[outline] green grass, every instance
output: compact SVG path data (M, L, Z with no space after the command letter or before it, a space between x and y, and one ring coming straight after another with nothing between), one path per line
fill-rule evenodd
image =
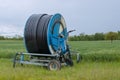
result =
M112 43L109 41L74 41L70 42L71 48L73 51L76 51L80 53L82 57L82 60L87 61L120 61L120 41L118 40L117 40Z
M12 64L10 59L0 59L0 80L120 80L120 63L118 62L89 62L91 63L86 62L82 62L78 64L75 64L74 67L61 67L63 68L59 71L49 71L46 69L42 67L30 65L24 65L23 67L19 65L18 64L16 68L12 68Z
M69 42L72 51L76 51L80 53L81 56L83 61L120 61L120 41L118 40L117 40L112 43L109 41L73 41ZM0 40L0 58L14 58L12 57L16 54L14 53L21 52L26 52L24 45L24 42L20 40Z
M17 65L16 69L12 67L12 59L16 52L25 52L23 41L16 40L18 41L10 40L0 40L0 80L120 80L120 41L114 41L111 45L110 41L75 41L69 42L71 46L71 50L74 51L76 51L80 53L82 57L82 62L78 64L75 63L73 67L63 66L62 65L62 69L59 71L49 71L45 68L39 66L31 65L25 65L23 66Z
M25 52L25 50L24 46L23 41L19 40L0 40L0 58L14 58L12 57L16 54L15 53L23 51L21 52Z
M80 51L82 53L88 54L86 53L90 54L88 53L95 53L93 52L100 53L109 53L107 54L115 52L113 53L119 53L120 55L120 40L117 40L112 43L109 41L70 41L70 46L71 44L72 49Z

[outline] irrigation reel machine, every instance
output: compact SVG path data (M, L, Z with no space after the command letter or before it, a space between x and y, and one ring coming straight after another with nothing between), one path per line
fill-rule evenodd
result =
M73 61L71 57L72 56L70 51L69 46L67 42L68 37L70 32L73 32L74 30L67 32L67 28L65 22L65 21L61 14L50 15L46 14L34 14L30 16L26 23L24 31L24 41L27 52L27 53L20 52L16 54L14 58L13 67L17 66L16 65L16 63L18 63L22 65L25 64L31 64L36 65L45 66L50 70L59 70L61 69L61 65L66 65L73 66ZM81 60L80 59L79 55L77 55L77 61Z

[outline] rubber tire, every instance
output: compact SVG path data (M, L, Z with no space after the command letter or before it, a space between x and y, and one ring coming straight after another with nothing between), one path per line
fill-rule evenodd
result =
M73 59L66 59L65 61L67 65L71 66L71 68L74 64L72 60Z
M52 71L59 70L61 69L61 63L58 61L57 60L52 60L49 62L47 67L48 67L48 70L52 70ZM53 67L55 67L53 68ZM55 66L54 66L55 65Z

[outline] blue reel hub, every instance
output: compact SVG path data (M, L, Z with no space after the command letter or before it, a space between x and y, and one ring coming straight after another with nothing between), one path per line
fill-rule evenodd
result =
M47 40L49 49L52 55L53 53L54 55L55 51L56 51L60 49L61 49L62 53L65 53L66 51L66 46L67 32L66 25L63 17L59 14L56 14L52 16L50 20L48 25Z

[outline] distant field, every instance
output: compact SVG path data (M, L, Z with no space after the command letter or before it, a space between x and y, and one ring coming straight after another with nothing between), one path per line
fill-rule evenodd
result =
M13 58L14 54L17 52L25 52L24 44L23 41L19 40L0 40L0 58Z
M69 43L71 47L71 52L74 53L75 51L80 53L82 57L82 60L87 61L120 61L120 41L118 40L117 40L112 43L109 41L73 41L69 42ZM17 52L26 52L24 45L24 42L20 40L0 40L0 58L13 58L14 54Z
M83 60L86 61L120 61L120 40L117 40L112 43L109 41L74 41L70 42L71 48L73 51L78 51L81 55Z
M19 65L14 69L12 66L12 61L13 57L16 52L25 52L23 41L6 40L2 41L0 39L0 80L120 80L120 41L114 41L111 45L110 41L73 41L68 43L70 43L72 52L76 51L80 53L82 57L82 62L78 64L77 65L74 60L74 64L75 63L73 67L61 67L63 68L59 71L49 71L45 68L37 66L31 65L24 65L23 67Z

